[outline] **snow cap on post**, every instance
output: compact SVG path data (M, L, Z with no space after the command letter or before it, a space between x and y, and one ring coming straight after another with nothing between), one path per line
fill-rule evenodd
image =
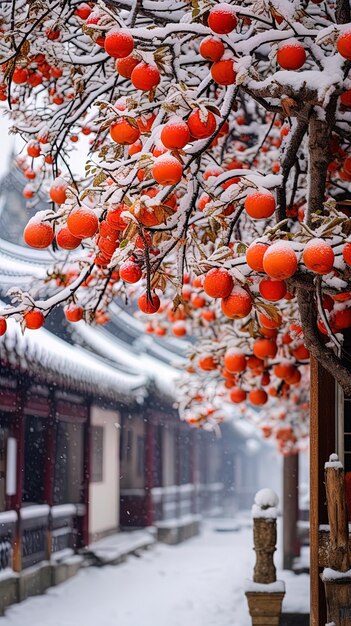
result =
M257 519L258 518L275 519L277 516L277 508L279 501L277 494L272 490L268 488L265 488L258 491L255 496L255 502L252 508L252 517Z
M341 469L343 468L343 464L339 460L338 454L334 453L330 455L329 460L329 461L325 463L324 468L326 469L328 468Z

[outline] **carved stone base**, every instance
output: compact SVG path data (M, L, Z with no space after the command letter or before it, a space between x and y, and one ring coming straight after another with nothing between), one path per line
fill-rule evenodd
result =
M283 592L264 592L248 591L246 594L249 608L249 612L252 619L252 626L279 626L280 618L282 610L282 604L285 593Z

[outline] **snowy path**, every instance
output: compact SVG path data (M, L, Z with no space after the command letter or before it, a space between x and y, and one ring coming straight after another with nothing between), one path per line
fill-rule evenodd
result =
M46 595L28 600L22 604L11 607L4 618L0 618L0 626L246 626L250 624L243 588L244 579L251 576L253 561L251 528L243 528L238 532L216 532L212 526L206 526L202 535L175 547L160 545L142 554L141 558L130 557L126 563L114 567L90 568L82 571L73 579L48 591ZM307 577L301 579L299 587L304 589L304 596L308 591Z

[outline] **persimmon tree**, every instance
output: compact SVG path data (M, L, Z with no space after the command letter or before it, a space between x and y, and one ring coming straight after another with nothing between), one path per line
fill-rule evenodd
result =
M219 418L224 392L231 402L263 406L270 396L283 398L290 416L280 447L287 452L306 436L305 415L296 426L293 415L306 409L308 360L311 353L329 370L346 393L351 394L349 357L343 346L343 331L351 327L351 233L348 202L351 178L350 133L351 113L351 20L348 0L334 2L270 0L218 3L213 0L108 0L95 3L14 0L6 5L0 28L0 98L16 133L25 141L16 163L28 180L22 192L30 206L47 201L48 207L30 220L24 231L24 241L34 248L51 248L56 258L43 285L34 284L31 294L12 289L9 304L0 314L0 333L6 333L6 318L14 315L24 328L39 328L53 308L62 304L69 322L105 323L112 298L136 299L140 314L155 316L146 321L146 332L195 337L181 406L184 417L197 425ZM71 155L80 146L81 158L86 150L85 177L72 174Z

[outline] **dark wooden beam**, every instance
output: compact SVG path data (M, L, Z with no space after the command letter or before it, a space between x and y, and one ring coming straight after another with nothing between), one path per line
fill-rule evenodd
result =
M289 570L293 568L294 559L299 556L300 548L298 538L297 526L299 507L298 497L299 493L299 454L289 455L284 457L283 466L283 568Z
M310 397L311 403L310 414L310 555L311 561L310 565L311 581L311 626L320 626L327 622L326 606L324 588L319 575L321 570L318 557L319 549L319 535L318 530L320 524L328 524L324 478L324 464L335 450L336 443L335 436L336 429L335 424L336 415L335 396L335 380L320 364L315 358L311 356L311 390Z
M90 491L91 469L91 401L89 398L87 408L88 412L86 421L84 423L84 449L83 472L83 492L82 499L85 506L85 512L81 522L81 530L79 539L80 547L88 546L90 541L89 526L89 513Z
M46 443L47 445L45 461L44 482L44 497L45 501L49 506L53 506L54 502L54 480L55 458L56 451L57 429L56 410L54 394L54 390L50 387L49 403L50 407L49 411L50 411L47 423L46 436Z

